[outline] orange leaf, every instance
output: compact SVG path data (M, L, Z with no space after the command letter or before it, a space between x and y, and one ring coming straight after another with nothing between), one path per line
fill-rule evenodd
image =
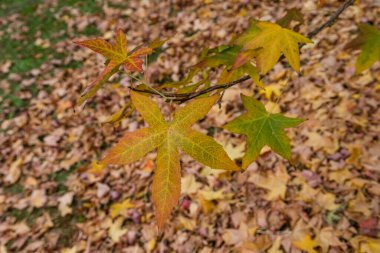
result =
M111 43L105 40L100 38L80 41L75 41L74 43L88 48L104 56L109 62L106 68L95 81L93 81L78 100L79 105L86 101L88 99L94 96L98 89L114 74L119 70L119 66L123 64L125 71L143 72L143 61L140 57L144 56L152 52L154 49L147 47L138 48L128 53L127 48L127 42L126 37L124 33L121 29L117 29L115 37L115 43Z
M126 134L110 151L101 162L103 164L126 164L136 161L141 158L150 151L157 148L157 166L154 177L152 188L153 200L156 210L157 221L159 229L163 229L165 222L170 215L171 211L178 202L181 190L181 183L179 153L179 149L181 149L198 161L215 169L236 170L240 169L228 156L221 146L210 137L195 131L190 128L195 122L206 115L218 98L218 96L206 97L195 99L182 108L178 109L172 122L167 123L156 104L146 96L132 91L131 94L132 101L137 110L148 123L150 127Z

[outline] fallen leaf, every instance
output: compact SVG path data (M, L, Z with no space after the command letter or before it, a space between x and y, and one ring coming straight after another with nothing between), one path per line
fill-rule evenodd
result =
M119 217L113 222L109 229L108 234L112 241L116 243L118 243L119 242L121 237L125 234L126 234L127 230L128 229L122 229L122 224L124 220L122 217Z

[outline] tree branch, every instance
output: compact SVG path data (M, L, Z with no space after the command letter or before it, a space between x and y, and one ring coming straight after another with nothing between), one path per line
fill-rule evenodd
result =
M222 89L226 89L243 82L250 79L250 76L246 75L234 81L222 84L218 84L205 89L194 92L179 94L172 93L158 92L154 90L149 90L145 89L141 90L136 88L131 87L130 89L136 91L156 95L160 96L164 95L167 100L171 101L184 102L190 100L194 98L213 91ZM307 37L311 39L327 27L331 27L337 20L342 13L350 6L354 4L355 0L346 0L330 17L327 21L315 29L308 33ZM280 61L284 57L282 54ZM301 48L304 44L300 45L300 49Z

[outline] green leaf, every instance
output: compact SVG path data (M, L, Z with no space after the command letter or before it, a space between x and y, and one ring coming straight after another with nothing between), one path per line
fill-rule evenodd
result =
M305 121L303 119L286 117L281 114L272 114L266 110L262 103L250 97L242 95L242 100L247 112L241 116L238 117L224 126L228 130L239 134L243 134L247 136L247 148L246 153L243 158L243 168L247 168L259 155L262 148L267 145L274 151L286 159L291 160L291 151L290 142L284 130L285 128L294 127Z
M360 54L356 62L356 72L357 74L371 67L375 62L380 61L380 30L375 27L368 24L359 24L358 26L361 33L352 41L346 45L346 48L361 49Z

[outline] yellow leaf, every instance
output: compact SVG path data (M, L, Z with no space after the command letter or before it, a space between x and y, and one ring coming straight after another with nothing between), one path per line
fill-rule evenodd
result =
M96 160L93 160L92 163L91 168L88 172L97 176L101 176L103 173L105 166L106 165L98 163Z
M316 233L316 237L315 240L321 247L323 253L328 252L329 247L332 246L339 246L343 244L339 239L337 231L336 231L331 227L325 227L320 230L320 231Z
M256 173L251 176L248 180L248 181L253 183L257 185L259 187L268 190L268 193L265 198L268 200L286 199L285 198L287 187L287 183L289 179L289 176L286 171L284 167L279 167L274 174L269 174L264 176Z
M376 253L380 252L380 239L377 239L364 236L356 236L350 240L350 242L353 246L356 251L354 252L365 253Z
M368 203L363 193L359 190L355 198L354 199L349 201L348 210L350 212L363 214L365 217L369 217L371 214L371 208L370 203Z
M348 180L354 177L354 175L347 169L343 169L341 170L333 171L328 173L328 176L330 180L333 180L340 184L342 184L346 182Z
M216 191L208 190L204 190L200 192L200 194L204 199L209 201L218 200L224 199L226 196L223 189Z
M127 117L133 113L134 109L129 107L131 106L129 102L128 104L126 104L116 112L110 116L106 119L101 121L101 123L119 123L122 119ZM129 111L128 108L130 108L131 109Z
M182 178L181 179L181 189L182 187L181 193L190 195L191 194L197 193L198 189L200 188L201 184L197 182L193 174L189 174Z
M76 253L77 251L77 247L75 246L71 248L64 248L59 252L64 253Z
M277 236L273 244L270 249L269 249L267 253L282 253L284 252L280 249L281 245L282 238L281 236Z
M125 199L124 201L117 203L112 204L110 208L110 213L112 218L114 218L116 217L126 210L132 208L136 206L134 204L130 202L130 199Z
M190 231L193 231L196 227L196 221L193 219L185 218L184 216L180 216L179 219L179 221L184 228Z
M323 208L329 210L335 210L340 206L337 204L335 204L336 196L330 193L325 193L319 192L316 197L316 200L319 205Z
M175 139L173 137L169 137L159 146L157 156L157 167L154 175L152 189L153 202L154 202L156 209L156 217L158 226L160 230L163 229L165 222L169 216L172 210L177 204L180 196L181 190L181 179L180 168L179 153L175 143Z
M303 250L307 252L308 253L318 253L315 249L318 245L315 241L311 239L310 235L307 235L302 238L302 239L297 241L293 241L292 244L298 248Z
M116 243L119 242L121 237L125 234L126 234L127 230L128 229L122 229L121 227L123 222L123 218L121 217L120 217L114 222L113 222L108 231L108 234L112 241Z
M153 202L155 206L157 222L159 229L162 229L166 220L177 203L181 192L181 177L180 172L179 149L181 149L196 160L206 165L216 169L233 170L239 170L239 168L228 156L220 144L210 137L190 129L191 125L206 115L218 98L218 96L206 97L196 99L190 102L184 107L178 109L174 115L172 122L167 124L157 105L146 96L132 91L131 94L132 101L137 110L148 123L150 126L125 135L116 146L111 149L101 162L101 164L126 164L134 162L141 158L147 153L157 148L157 167L154 175L152 189Z
M262 48L258 53L257 58L258 67L263 74L266 74L276 63L279 59L282 52L288 60L293 69L299 72L300 68L299 43L311 43L312 41L300 34L288 29L283 28L279 25L273 23L267 22L257 22L256 25L260 30L252 39L245 44L245 49L253 49Z

